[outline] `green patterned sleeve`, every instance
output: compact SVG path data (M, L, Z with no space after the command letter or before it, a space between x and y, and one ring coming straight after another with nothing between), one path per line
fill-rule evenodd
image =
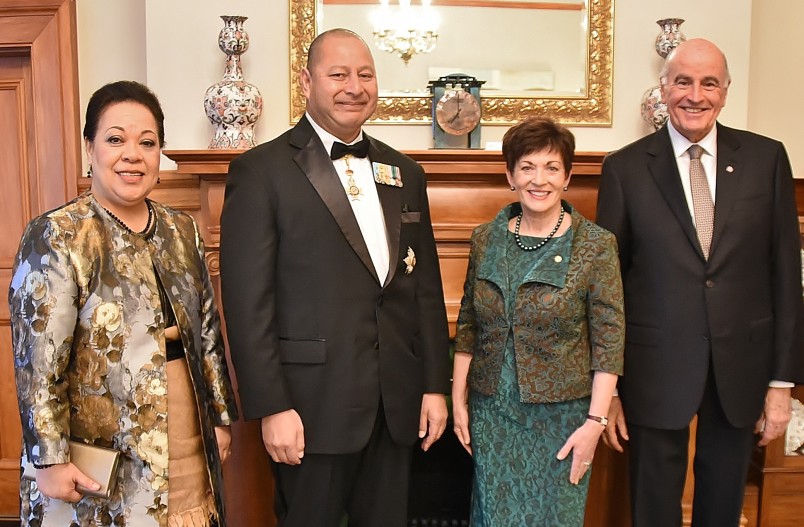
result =
M469 260L461 305L457 321L454 351L472 354L475 348L475 342L477 334L477 323L474 305L474 289L476 278L477 240L477 234L475 231L472 236L470 243L470 249Z
M622 281L616 243L613 234L606 232L597 241L600 251L594 263L592 274L590 278L588 294L588 310L591 356L591 370L600 371L622 375L623 371L623 359L625 336L625 325Z

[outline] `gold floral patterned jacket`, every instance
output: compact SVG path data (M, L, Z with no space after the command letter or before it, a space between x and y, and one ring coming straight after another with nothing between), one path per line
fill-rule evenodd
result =
M230 424L237 416L210 278L205 264L203 244L193 218L151 201L157 225L149 240L123 229L88 193L31 221L24 233L14 267L9 296L16 379L24 442L22 461L29 459L40 465L68 462L70 438L118 449L122 454L116 492L109 501L85 496L78 505L46 499L33 482L21 481L21 524L42 526L95 525L135 526L166 525L168 481L167 390L164 324L156 276L157 272L178 322L198 405L211 484L222 519L221 470L213 426Z

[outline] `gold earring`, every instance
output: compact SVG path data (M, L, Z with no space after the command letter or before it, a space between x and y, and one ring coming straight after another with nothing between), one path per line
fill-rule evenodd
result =
M511 191L515 191L516 190L515 186L512 185L511 187Z
M568 190L568 186L566 186L562 188L564 189L562 190L566 191Z

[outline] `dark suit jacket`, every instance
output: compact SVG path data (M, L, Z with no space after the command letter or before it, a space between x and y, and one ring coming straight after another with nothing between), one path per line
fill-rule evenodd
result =
M625 371L619 387L628 420L639 425L673 430L687 426L700 405L711 357L720 402L730 423L738 427L750 426L760 415L770 379L799 382L803 381L801 333L802 305L800 243L792 176L788 158L782 143L754 134L718 125L717 175L714 231L709 260L704 259L684 194L667 127L608 156L604 161L600 184L597 222L618 238L625 296L626 328Z
M377 184L389 241L390 269L384 285L380 285L367 248L335 168L307 118L276 139L238 156L230 165L222 217L221 275L228 339L244 416L253 419L294 408L300 415L305 429L306 453L338 454L357 451L368 442L381 398L389 429L395 441L408 445L416 440L423 393L445 393L449 390L448 334L437 253L431 225L424 172L414 161L371 137L370 161L398 166L404 187ZM409 247L415 253L416 265L409 274L404 263Z

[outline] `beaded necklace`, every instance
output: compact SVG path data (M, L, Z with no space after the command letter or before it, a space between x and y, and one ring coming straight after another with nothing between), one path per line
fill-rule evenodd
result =
M124 222L111 211L107 208L101 205L105 212L121 227L130 234L147 237L153 225L154 217L154 212L151 203L146 199L146 203L148 210L148 219L144 228L140 231L134 231Z
M514 234L517 245L524 251L534 251L539 249L545 245L550 240L554 237L561 225L564 219L565 211L562 206L557 224L555 226L549 234L544 239L534 246L527 246L521 241L520 234L520 227L523 216L523 212L520 212L517 217Z

